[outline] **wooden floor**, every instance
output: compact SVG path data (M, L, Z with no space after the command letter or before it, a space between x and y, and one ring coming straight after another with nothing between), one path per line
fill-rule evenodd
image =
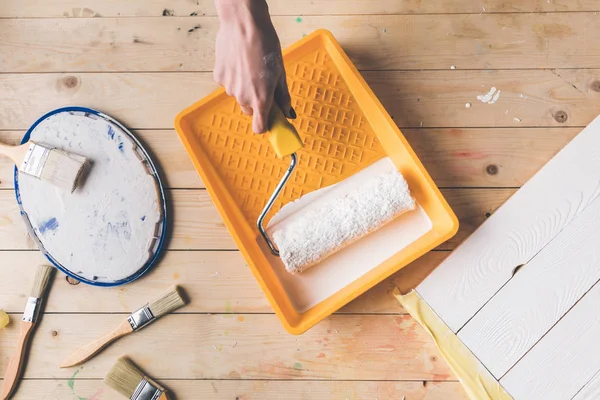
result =
M63 105L89 106L110 114L132 129L151 150L165 173L174 220L169 248L159 266L137 283L113 290L71 284L58 275L34 343L25 378L15 399L63 399L96 400L117 399L116 394L103 386L101 379L117 357L126 353L177 394L177 399L356 399L461 400L467 397L427 335L400 307L390 293L395 284L405 291L417 285L437 264L600 111L600 3L594 0L452 0L448 1L392 0L270 0L273 19L285 47L317 28L331 29L395 120L462 221L459 235L393 276L302 336L292 336L284 332L227 232L172 128L175 113L216 89L212 79L215 34L219 24L211 0L0 0L0 141L16 142L40 115ZM43 260L26 233L14 199L11 165L3 160L0 164L0 306L18 320L31 284L34 266ZM125 338L80 368L61 370L56 365L73 350L107 330L171 283L181 284L191 296L191 305L131 337ZM18 334L16 326L0 332L0 372L5 370ZM488 93L493 86L501 92L495 104L482 103L476 96Z

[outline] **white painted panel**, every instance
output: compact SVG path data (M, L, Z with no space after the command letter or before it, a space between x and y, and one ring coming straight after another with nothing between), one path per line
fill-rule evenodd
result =
M515 400L565 400L572 399L579 391L600 369L600 347L598 343L600 336L600 318L598 314L600 303L600 284L597 284L505 375L500 381L504 388L512 395Z
M536 254L599 194L600 176L600 118L596 119L552 159L499 209L469 238L454 251L417 289L420 294L453 331L457 332L512 276L512 271L519 265L527 263Z
M600 399L600 372L598 372L576 395L572 400L595 400Z
M498 380L600 279L600 196L582 212L527 264L459 331L458 336Z

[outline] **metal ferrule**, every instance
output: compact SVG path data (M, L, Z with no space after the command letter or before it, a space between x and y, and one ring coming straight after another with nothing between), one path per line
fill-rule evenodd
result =
M152 313L149 308L149 304L147 304L134 312L128 317L128 321L134 331L142 328L153 321L155 319Z
M31 143L27 151L23 161L19 169L23 172L33 176L40 177L47 159L50 153L50 149L44 147L35 143Z
M164 393L164 389L159 385L152 381L145 377L138 385L130 400L158 400L163 393Z
M35 323L38 317L41 303L41 298L29 297L23 315L22 320L26 322L30 322Z

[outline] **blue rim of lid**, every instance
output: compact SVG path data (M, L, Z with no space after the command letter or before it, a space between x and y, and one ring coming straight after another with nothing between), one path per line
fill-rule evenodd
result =
M146 262L144 266L131 276L114 282L101 282L87 279L76 274L65 267L52 257L46 250L37 235L22 205L18 180L18 169L15 165L14 172L14 184L16 199L23 219L30 235L37 245L44 256L58 269L68 276L76 280L93 286L108 287L112 287L119 286L130 283L141 277L150 270L159 257L163 249L164 242L167 235L167 205L164 188L156 166L146 150L135 136L125 127L119 122L113 118L99 111L85 107L73 106L69 106L53 110L40 117L27 131L21 141L21 144L28 142L33 131L41 122L53 115L63 112L81 112L95 115L116 125L124 131L141 151L151 169L154 178L160 193L161 209L162 215L161 226L159 231L158 244L155 248L152 257Z

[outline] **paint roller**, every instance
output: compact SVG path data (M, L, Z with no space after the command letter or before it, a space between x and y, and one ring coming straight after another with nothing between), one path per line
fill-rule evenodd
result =
M291 175L297 164L296 152L302 148L303 144L295 128L275 105L270 114L270 141L279 159L291 155L291 162L260 215L257 222L258 229L274 255L280 257L288 272L299 273L316 264L340 250L381 227L400 215L415 208L416 204L410 193L407 182L402 175L395 167L367 174L368 179L359 181L349 178L331 187L322 190L327 191L315 200L308 200L310 193L293 203L299 203L306 198L305 204L279 222L270 225L268 234L263 225L266 216ZM277 214L272 222L278 218Z

